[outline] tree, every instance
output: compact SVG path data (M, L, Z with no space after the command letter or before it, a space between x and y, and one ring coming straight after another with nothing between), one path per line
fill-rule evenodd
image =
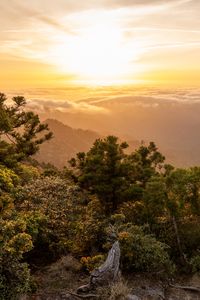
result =
M130 155L126 154L124 150L128 147L128 143L118 143L118 138L114 136L108 136L107 138L96 140L93 146L88 153L78 153L76 158L73 158L70 162L72 167L78 170L77 176L80 186L96 194L104 207L108 213L115 211L122 202L130 200L133 201L142 199L144 189L147 182L151 177L157 174L162 167L165 158L157 149L156 145L152 142L147 146L142 145Z
M1 238L0 247L0 299L18 299L19 295L28 291L30 282L30 272L27 264L22 262L24 254L32 249L32 239L31 235L27 233L28 228L26 218L23 212L18 212L16 208L15 197L16 187L23 178L21 177L26 171L26 181L28 176L33 177L29 169L23 170L23 165L19 163L37 152L40 144L52 137L52 133L50 132L47 124L41 124L38 116L32 112L25 110L26 101L24 97L13 97L11 105L6 102L7 98L4 94L0 93L0 234ZM43 134L44 130L47 133Z
M129 188L130 183L128 178L129 166L126 160L126 155L123 150L128 147L127 143L118 144L118 138L114 136L109 136L104 139L97 139L92 147L88 153L78 153L76 159L75 158L70 161L71 165L79 170L79 174L78 179L80 186L94 193L98 196L101 203L107 212L109 213L117 209L118 205L123 199L125 191Z
M143 144L137 149L129 156L130 163L134 165L135 177L135 181L137 181L138 182L140 186L144 188L147 182L151 177L155 175L164 167L163 162L164 164L165 157L159 152L157 147L156 147L155 143L151 142L150 142L148 146L143 145Z
M52 137L52 133L49 131L48 124L44 124L40 123L39 116L30 111L26 111L25 104L26 106L26 101L24 97L20 96L14 97L12 99L12 104L8 105L6 102L7 98L3 93L0 93L0 164L7 165L5 166L11 167L18 162L36 153L39 149L39 145L48 140ZM45 135L43 133L46 131Z
M200 190L200 168L196 168L184 169L173 169L172 167L170 171L169 169L162 175L153 177L147 184L144 194L144 204L147 215L148 222L154 223L156 219L163 218L171 222L179 254L181 261L184 265L187 263L186 257L183 250L183 243L180 232L181 227L180 225L182 220L191 218L191 216L199 215L200 200L199 196Z
M19 294L27 291L29 287L30 275L27 264L21 262L24 253L30 250L32 246L31 236L26 233L26 222L23 217L14 209L14 192L16 187L19 182L19 178L14 171L0 165L0 238L0 299L18 299Z

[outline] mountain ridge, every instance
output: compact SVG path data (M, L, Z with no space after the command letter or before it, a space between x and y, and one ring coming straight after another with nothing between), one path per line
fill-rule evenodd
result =
M35 155L35 159L42 163L42 162L46 163L50 163L54 165L60 169L66 165L70 158L74 157L78 152L87 152L92 146L95 140L99 138L103 138L105 135L99 133L95 131L87 129L75 128L69 126L55 119L47 119L43 122L48 124L50 129L53 133L53 138L49 141L46 142L40 146L39 152ZM132 151L138 146L140 145L140 142L136 140L131 140L133 141L128 141L129 146ZM124 140L126 139L120 138L118 140Z

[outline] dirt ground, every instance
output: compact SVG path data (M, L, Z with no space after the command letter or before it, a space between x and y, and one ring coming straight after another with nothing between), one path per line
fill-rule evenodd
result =
M73 300L82 299L77 296L73 296L71 293L75 293L78 287L89 282L89 275L81 271L81 264L71 256L67 256L62 258L57 262L34 273L34 281L37 288L33 294L22 297L20 300ZM127 298L125 296L116 296L116 298L112 298L112 300L121 300L125 299L136 300L157 300L161 299L170 300L200 300L200 293L182 289L178 286L186 286L195 287L200 289L200 276L196 274L192 276L179 276L169 283L174 286L170 286L168 281L159 279L155 276L146 274L140 274L135 273L127 275L123 274L123 284L129 289L129 293L133 298ZM110 300L110 287L106 287L101 290L99 299ZM116 284L116 290L121 286ZM99 291L94 291L94 293L99 294Z

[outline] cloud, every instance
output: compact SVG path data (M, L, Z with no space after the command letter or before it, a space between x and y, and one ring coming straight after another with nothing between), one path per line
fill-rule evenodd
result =
M111 5L127 6L144 5L149 5L162 4L166 4L166 1L166 0L132 0L120 0L116 1L113 0L109 1L105 1ZM168 0L167 3L170 5L181 5L193 1L191 0Z
M55 13L55 18L48 14L48 9L44 10L40 10L40 5L39 5L35 7L34 2L30 1L28 5L27 2L23 1L20 2L16 0L11 0L9 4L9 6L6 4L1 4L1 10L3 11L4 10L8 12L6 13L13 15L17 20L17 16L19 22L21 21L20 17L22 16L24 20L28 18L30 18L41 22L65 33L70 34L75 34L70 27L63 23L56 20L56 15ZM25 32L29 30L25 28L24 28L20 29ZM35 32L41 31L41 29L35 28ZM33 27L30 30L34 31Z
M12 0L8 1L0 1L0 16L1 22L0 43L0 52L15 57L50 66L58 73L65 75L72 78L87 80L76 65L81 65L87 55L78 55L85 44L84 40L95 25L103 24L109 31L109 26L119 29L119 46L115 54L116 56L121 53L123 57L130 57L126 67L122 59L123 66L126 71L121 76L128 80L132 78L140 80L144 73L152 74L155 69L163 70L167 68L177 69L183 65L185 70L189 68L196 71L199 58L198 49L200 45L199 28L200 23L198 15L198 0L116 0L87 0L83 1L65 0L50 1L46 0ZM92 58L93 45L89 48ZM106 44L103 39L101 45ZM77 52L77 56L72 55ZM20 74L20 68L17 69Z
M85 102L83 102L79 103L70 101L50 100L36 99L32 99L28 101L27 102L27 108L32 110L38 113L38 112L42 113L55 112L68 112L72 113L83 112L91 114L96 113L105 114L109 111L105 108L97 106L92 104L92 105Z
M34 96L34 91L30 100L28 100L28 108L40 113L57 112L70 113L74 114L78 113L85 114L97 114L100 116L108 116L118 114L128 113L129 114L134 113L135 115L134 108L150 109L158 111L167 111L171 108L176 109L182 108L186 109L197 105L200 109L200 89L196 88L183 88L176 89L152 88L148 87L144 88L130 87L120 89L122 90L105 88L105 91L99 90L93 97L87 98L77 101L56 99L57 90L50 90L48 96L56 100L49 100L42 98L46 91L41 89L40 96L38 95L36 99Z

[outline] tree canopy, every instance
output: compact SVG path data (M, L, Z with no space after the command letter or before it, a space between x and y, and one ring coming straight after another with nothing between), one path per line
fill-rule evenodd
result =
M8 103L5 94L0 93L0 164L11 166L17 162L22 160L36 153L39 149L39 145L48 140L52 137L52 133L49 130L48 125L40 122L38 115L31 111L27 111L26 106L26 99L21 96L13 97L11 103Z
M137 199L142 197L143 190L147 181L160 170L165 159L158 150L155 144L152 142L147 146L142 145L130 155L126 154L125 150L129 146L126 142L119 143L117 137L113 136L108 136L107 138L96 140L91 149L86 153L78 153L76 158L73 158L70 162L71 166L79 171L78 176L79 185L84 188L98 195L101 202L108 211L115 211L120 203L124 201Z

